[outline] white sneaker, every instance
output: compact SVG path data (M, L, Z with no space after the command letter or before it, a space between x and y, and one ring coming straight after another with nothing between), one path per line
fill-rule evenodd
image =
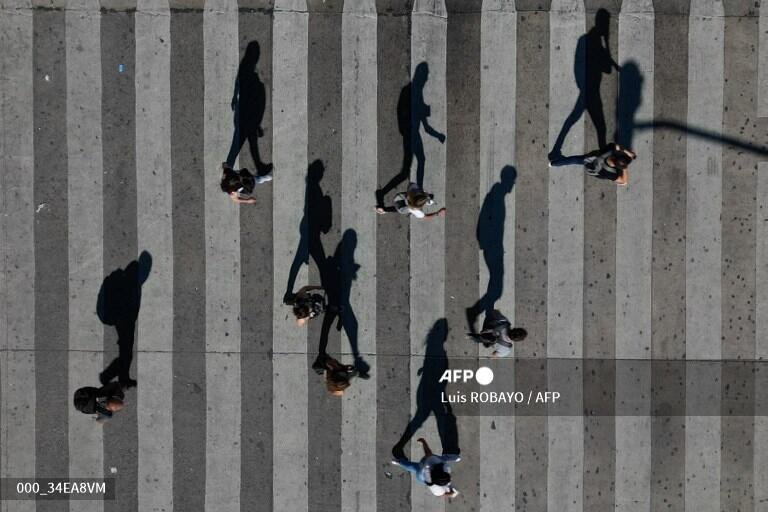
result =
M261 184L267 182L272 181L273 177L271 171L270 173L262 176L257 176L256 175L255 180L257 184Z

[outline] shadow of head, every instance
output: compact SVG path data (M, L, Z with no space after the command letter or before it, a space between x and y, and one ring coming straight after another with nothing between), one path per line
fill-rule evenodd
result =
M152 256L148 251L144 250L141 253L138 259L138 265L137 278L140 285L144 284L148 278L150 274L152 266Z
M242 68L252 71L255 67L260 57L260 46L257 40L253 40L247 44L245 53L241 62Z
M434 323L427 336L426 341L426 353L427 357L433 357L441 355L445 356L444 344L446 342L449 330L447 321L445 318L441 318Z
M507 165L502 168L500 175L500 183L506 192L510 192L513 188L516 182L517 174L515 167Z
M323 177L325 169L322 160L316 159L308 166L307 181L308 183L319 184Z
M601 8L597 10L595 17L595 22L593 30L600 36L608 36L610 31L610 21L611 15L605 8Z
M428 79L429 75L429 65L425 62L420 62L416 67L414 73L412 81L414 87L421 89L424 85Z

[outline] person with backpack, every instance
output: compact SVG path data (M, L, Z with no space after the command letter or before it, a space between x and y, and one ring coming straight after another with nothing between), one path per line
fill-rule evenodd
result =
M423 207L435 204L432 195L425 192L415 183L411 182L408 187L407 191L397 194L394 199L394 206L385 207L381 206L376 206L376 212L379 214L392 213L396 212L405 215L413 215L416 219L432 218L438 216L445 216L447 210L444 207L435 212L427 214L423 211Z
M494 310L485 317L482 330L479 333L475 331L474 325L470 325L471 332L467 335L475 341L482 344L487 348L494 347L492 357L505 357L510 354L514 342L523 341L527 336L527 331L522 328L513 328L509 320L499 310Z
M293 311L297 325L303 327L310 320L322 314L328 306L325 294L315 293L310 293L317 290L323 291L322 286L304 286L294 294L287 294L284 299L284 305L293 306Z
M320 375L325 375L326 387L329 393L334 396L343 396L344 390L348 388L351 384L351 379L359 375L357 369L352 365L344 365L328 354L321 353L311 367Z
M413 462L405 458L399 458L392 461L392 464L399 466L415 476L417 482L427 486L433 495L451 498L458 496L459 491L454 488L451 482L451 471L449 463L456 462L461 460L459 455L434 455L424 438L420 438L416 441L421 444L424 451L424 457L418 462Z
M598 150L587 154L573 157L565 157L555 160L550 163L551 167L579 164L583 165L587 174L596 178L614 181L617 185L626 186L628 183L628 168L630 164L637 156L634 152L615 143L610 143L605 151Z
M230 199L234 202L240 204L253 204L257 201L252 195L256 184L264 183L272 180L272 175L271 173L260 176L251 174L246 167L237 171L225 162L222 165L222 175L220 184L222 191L229 195Z
M74 396L74 405L76 409L85 414L96 414L96 420L101 423L112 417L114 413L123 409L124 405L124 394L123 387L117 382L112 382L100 388L92 387L83 387L75 391Z

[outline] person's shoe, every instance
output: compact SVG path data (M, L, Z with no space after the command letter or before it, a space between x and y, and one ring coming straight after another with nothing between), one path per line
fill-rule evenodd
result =
M395 445L392 449L392 453L395 460L400 460L407 459L404 452L404 447L399 445Z
M258 176L262 176L273 173L272 172L274 167L274 163L265 164L261 163L257 163L256 165Z
M549 163L550 161L550 167L553 162L554 162L563 158L561 151L556 151L552 150L554 151L549 152L548 157Z
M126 379L128 380L123 380L119 381L120 386L124 389L128 389L134 387L136 387L137 383L137 381L133 379Z
M99 382L100 382L102 386L106 386L111 381L103 374L105 373L99 373Z
M267 182L272 181L273 178L271 173L263 175L254 177L255 180L257 184L261 184Z
M325 367L322 360L320 356L318 356L318 358L314 361L312 365L312 369L319 375L323 375L325 371Z
M473 308L470 307L465 310L466 317L470 331L470 334L474 334L477 332L475 328L475 321L477 317Z

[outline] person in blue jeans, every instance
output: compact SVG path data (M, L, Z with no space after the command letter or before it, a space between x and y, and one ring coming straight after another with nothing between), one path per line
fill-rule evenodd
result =
M452 485L451 480L449 463L460 461L460 456L447 454L443 455L434 455L424 438L420 438L416 441L421 443L424 451L424 457L418 462L411 461L406 458L398 458L391 463L401 467L410 473L414 474L417 481L427 486L434 496L457 497L459 493Z

